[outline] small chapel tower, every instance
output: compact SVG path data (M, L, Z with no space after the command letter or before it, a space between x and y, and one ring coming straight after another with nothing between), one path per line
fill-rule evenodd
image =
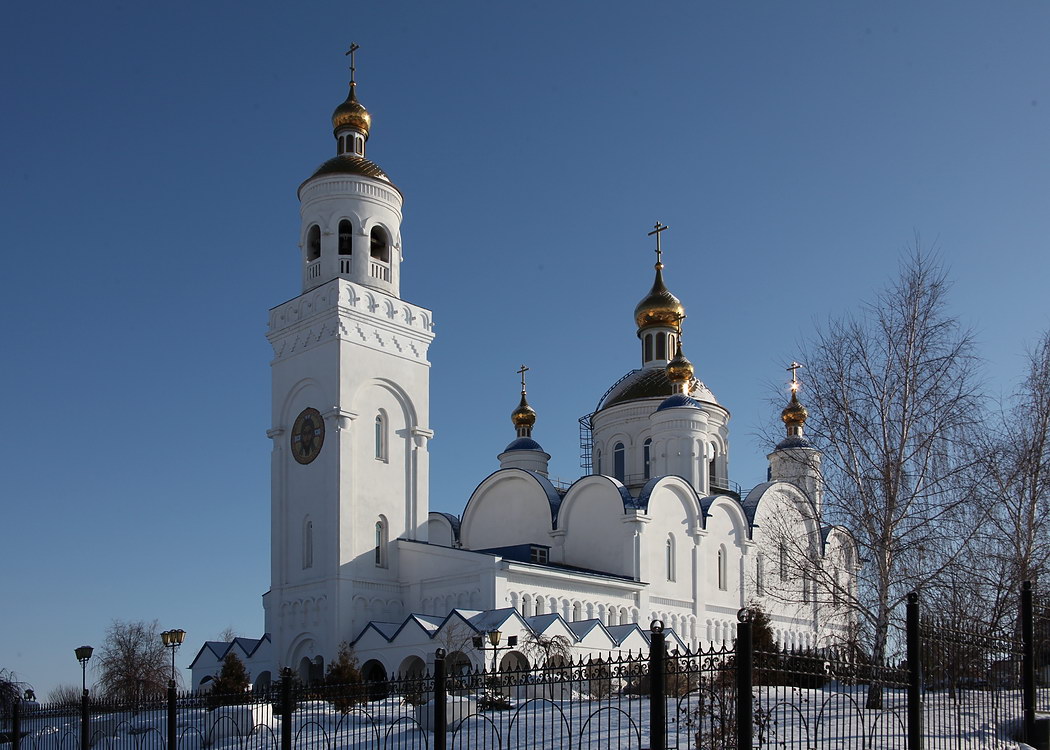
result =
M434 334L431 312L399 299L402 195L379 166L365 158L365 144L372 130L372 117L358 100L352 61L350 91L331 117L338 155L322 164L297 190L301 203L302 295L271 309L268 338L273 347L272 373L271 586L263 601L277 663L295 668L305 681L316 678L344 641L352 639L369 620L395 620L405 615L399 576L398 539L426 541L428 510L429 364L427 353Z
M781 417L786 429L786 436L767 457L770 463L770 479L788 481L802 489L814 502L818 517L821 511L823 494L823 483L821 471L821 455L804 436L804 425L808 417L808 411L798 398L798 392L801 385L797 377L797 370L803 366L794 361L787 369L792 372L790 403L782 410Z
M519 404L512 413L511 418L516 430L516 437L498 457L501 469L518 468L535 472L544 476L548 476L548 464L550 457L532 437L532 431L537 415L535 411L529 404L526 397L525 374L529 369L523 364L518 372L521 377L521 395Z

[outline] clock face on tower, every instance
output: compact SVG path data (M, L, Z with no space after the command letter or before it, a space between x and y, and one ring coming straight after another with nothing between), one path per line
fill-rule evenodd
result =
M323 418L315 408L306 408L299 414L294 423L291 434L291 447L292 455L299 464L309 464L317 457L323 444L325 430Z

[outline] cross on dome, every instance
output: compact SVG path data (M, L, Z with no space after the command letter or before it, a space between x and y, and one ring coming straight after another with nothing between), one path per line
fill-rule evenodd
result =
M654 230L648 233L647 236L656 236L656 246L655 250L657 257L657 268L662 268L662 262L661 258L662 254L661 241L661 233L669 228L668 226L660 224L662 223L658 221L654 225Z
M792 372L791 391L796 392L800 385L797 378L797 370L804 366L794 360L786 369Z
M358 44L352 42L349 50L344 55L350 57L350 85L355 87L355 53L360 48Z
M522 394L526 394L526 384L525 373L530 369L523 363L517 372L520 376L521 380L521 390Z

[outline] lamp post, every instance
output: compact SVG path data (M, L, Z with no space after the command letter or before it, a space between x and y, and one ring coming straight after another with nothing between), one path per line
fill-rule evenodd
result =
M75 649L75 653L77 660L82 664L82 685L81 708L81 748L90 748L90 727L89 698L88 691L86 687L86 666L93 653L93 648L90 646L82 646Z
M93 653L93 648L90 646L82 646L75 649L75 653L77 660L82 664L82 691L85 696L88 692L86 686L86 666Z
M473 638L473 643L475 647L480 649L484 652L487 648L484 641L487 640L493 653L492 662L492 671L494 674L497 670L497 660L498 652L504 650L510 650L516 647L518 642L518 636L509 636L507 640L507 646L499 647L502 636L501 630L492 630L484 634L484 636L477 636Z
M176 675L175 658L177 650L181 646L185 639L186 631L179 629L173 629L161 633L162 640L165 647L171 650L171 665L172 669L171 674L170 687L175 687L176 683Z

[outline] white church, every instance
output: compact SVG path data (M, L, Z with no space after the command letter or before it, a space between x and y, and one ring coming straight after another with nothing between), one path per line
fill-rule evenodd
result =
M271 586L263 596L265 631L263 638L205 643L192 662L192 688L206 687L227 653L236 652L260 687L289 666L305 681L319 679L343 642L351 643L368 677L420 673L432 663L436 648L446 648L454 668L489 666L494 652L482 636L501 631L500 666L535 664L539 657L528 645L558 635L580 656L645 650L651 620L663 620L673 647L682 650L733 639L738 610L755 603L769 614L775 636L784 645L814 647L843 640L851 624L840 603L853 593L858 556L848 531L821 522L820 455L802 435L807 413L794 392L782 415L788 435L769 456L769 478L742 496L729 481L729 412L697 377L681 346L684 305L664 284L658 224L655 281L633 311L639 340L639 366L616 380L593 413L582 419L591 473L564 487L548 479L549 456L531 434L538 415L527 401L523 366L520 404L511 413L516 436L498 456L499 468L479 483L459 516L429 511L429 346L434 337L432 312L400 298L402 193L366 152L372 117L358 100L352 68L349 94L331 116L337 153L300 185L302 294L270 310L268 338L275 354L272 361ZM800 548L814 573L793 564Z

